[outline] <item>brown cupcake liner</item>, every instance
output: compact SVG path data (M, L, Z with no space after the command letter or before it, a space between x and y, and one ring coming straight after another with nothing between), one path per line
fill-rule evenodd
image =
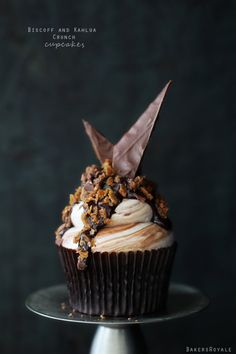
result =
M77 270L77 260L78 254L73 250L58 246L59 253L66 277L67 285L69 292L69 301L73 309L82 313L93 315L116 316L129 316L160 312L164 310L166 306L170 276L177 245L175 242L172 246L156 250L146 251L110 253L104 252L102 253L98 252L89 254L87 269L83 270Z

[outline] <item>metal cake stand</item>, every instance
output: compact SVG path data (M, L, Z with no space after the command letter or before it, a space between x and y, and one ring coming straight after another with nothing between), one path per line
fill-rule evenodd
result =
M164 313L126 318L111 318L99 316L90 316L81 314L77 312L73 312L68 303L68 295L66 285L58 285L36 291L29 296L26 301L26 307L31 311L39 315L56 320L88 324L98 325L91 347L90 354L142 354L147 353L147 350L140 326L142 324L161 322L174 319L185 317L198 312L207 307L209 303L208 298L197 289L187 285L171 283L169 292L168 304L167 309Z

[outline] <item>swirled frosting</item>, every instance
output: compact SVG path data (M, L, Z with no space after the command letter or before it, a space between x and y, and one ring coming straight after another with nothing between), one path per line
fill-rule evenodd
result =
M117 206L113 215L112 214L110 225L121 225L139 222L137 223L145 222L149 222L152 218L153 214L152 209L149 204L140 201L136 199L123 199L123 201Z
M140 201L136 199L124 199L116 208L111 218L108 226L104 227L98 232L93 241L92 252L121 252L151 250L170 246L173 242L173 234L151 221L153 214L152 209L149 204ZM73 226L65 232L62 238L62 245L63 247L76 250L78 245L74 242L74 239L83 228L82 216L83 210L83 203L74 204L71 215L71 219Z
M92 248L92 252L116 252L141 251L161 248L170 246L173 242L173 234L163 229L159 226L151 222L145 223L136 223L124 225L119 225L111 227L105 227L98 232L95 238L95 244Z

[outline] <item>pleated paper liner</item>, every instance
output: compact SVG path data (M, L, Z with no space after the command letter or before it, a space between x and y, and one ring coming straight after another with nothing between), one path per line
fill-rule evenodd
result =
M160 312L164 310L167 302L169 281L177 245L175 242L172 246L155 250L140 252L142 251L124 253L122 252L116 253L98 252L89 254L87 269L83 270L77 270L77 253L58 245L58 249L65 274L68 288L70 305L75 310L85 314L111 316L129 316Z

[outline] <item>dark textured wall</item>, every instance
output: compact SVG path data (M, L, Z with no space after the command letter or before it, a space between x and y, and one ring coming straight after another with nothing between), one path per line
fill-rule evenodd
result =
M0 0L1 27L0 83L1 157L1 202L0 206L1 224L0 273L1 277L0 324L0 351L5 354L42 353L75 353L76 344L80 354L86 354L94 330L88 326L59 323L34 316L24 308L24 299L33 290L62 282L63 277L54 245L54 230L60 222L60 213L70 193L79 183L81 173L86 165L96 161L81 124L81 118L87 118L115 142L146 107L169 79L174 81L161 113L161 117L144 160L144 172L157 181L171 208L171 214L179 247L173 275L174 280L195 285L207 293L211 299L211 305L207 311L193 317L160 325L145 326L144 331L151 353L183 353L186 345L234 345L234 327L231 320L235 317L235 197L235 99L235 1L128 1L123 3L108 1L34 1ZM74 25L96 27L97 32L79 37L87 43L84 49L51 49L42 47L43 35L29 35L26 26L56 26Z

